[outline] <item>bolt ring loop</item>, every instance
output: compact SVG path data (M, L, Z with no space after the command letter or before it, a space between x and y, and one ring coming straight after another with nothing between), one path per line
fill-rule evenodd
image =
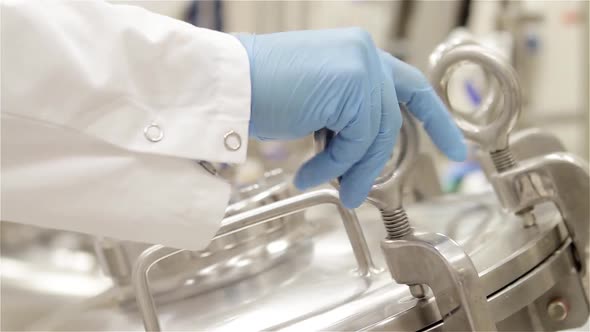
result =
M431 70L438 62L443 55L451 49L461 45L479 45L475 39L469 34L461 34L449 40L438 45L429 57L429 70ZM481 118L487 113L496 108L501 98L498 94L498 87L495 81L489 80L491 73L484 71L487 81L491 84L489 90L480 106L473 113L475 118Z
M501 150L507 147L509 134L518 119L521 107L520 87L516 73L510 64L499 54L489 49L479 45L469 43L450 47L437 56L432 58L431 81L436 91L443 100L453 115L458 126L462 131L466 138L480 144L482 148L491 151ZM450 72L457 66L466 61L481 65L485 71L497 79L501 94L493 93L494 100L487 100L488 107L502 107L496 119L485 125L477 125L457 116L450 102L446 91ZM503 103L499 104L499 99L503 97Z

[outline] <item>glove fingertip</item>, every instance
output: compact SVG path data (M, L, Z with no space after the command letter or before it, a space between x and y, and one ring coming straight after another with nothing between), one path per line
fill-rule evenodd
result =
M350 194L346 194L346 191L341 190L341 196L340 196L343 206L348 209L353 209L357 208L363 203L364 199L362 196L358 195Z
M343 204L346 208L351 209L359 207L366 199L371 188L371 185L364 185L366 184L358 185L360 184L353 185L350 180L344 179L341 184L340 194L340 198Z
M449 127L446 131L432 130L432 136L435 144L439 149L442 152L450 159L457 162L463 161L467 158L468 152L467 146L461 133L458 128L454 127Z
M297 172L293 180L293 183L298 190L303 191L308 189L312 187L307 179L305 170L301 167Z

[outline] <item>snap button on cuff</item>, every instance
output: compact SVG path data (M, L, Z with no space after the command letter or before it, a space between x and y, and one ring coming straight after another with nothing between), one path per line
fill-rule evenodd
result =
M235 151L239 149L240 148L242 143L241 138L241 136L237 133L235 131L231 130L224 135L224 144L226 149L231 151Z
M144 135L146 139L152 142L157 142L163 139L164 137L164 132L160 127L160 126L154 123L152 123L144 128Z

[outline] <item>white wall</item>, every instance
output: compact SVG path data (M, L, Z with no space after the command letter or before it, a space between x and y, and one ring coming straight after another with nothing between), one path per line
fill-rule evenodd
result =
M542 1L528 0L508 3L513 10L511 19L514 33L514 46L518 55L515 59L524 92L523 96L525 104L520 121L521 127L538 127L553 133L561 139L569 150L588 159L588 77L588 40L587 15L588 1ZM500 3L479 1L474 4L470 25L471 30L480 36L491 33L495 28L496 22L495 15L500 12ZM527 41L537 41L537 47L527 46Z
M587 116L588 110L586 102L589 92L586 78L588 62L587 43L588 33L584 24L584 2L576 1L524 1L526 10L540 13L544 19L541 23L531 26L531 34L537 35L540 41L539 51L535 54L528 57L530 71L527 76L528 94L528 104L523 113L523 124L528 125L542 127L558 135L570 150L578 154L588 157L588 148L587 133L588 129Z
M387 33L400 2L350 1L228 1L224 3L226 31L263 33L304 29L315 29L359 26L370 32L378 45L386 45L388 37Z
M142 7L156 13L176 18L182 18L184 11L190 3L190 1L180 0L114 0L109 0L107 1L114 4L129 5Z

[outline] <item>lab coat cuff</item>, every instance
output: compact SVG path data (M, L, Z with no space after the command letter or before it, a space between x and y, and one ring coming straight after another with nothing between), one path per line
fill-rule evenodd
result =
M233 163L240 163L245 161L247 152L249 123L251 108L251 93L250 64L248 54L241 42L234 36L230 34L224 34L223 51L219 52L218 65L219 72L218 79L218 93L217 100L221 116L211 123L201 122L196 126L210 126L210 136L207 137L206 142L211 142L212 147L210 156L203 157L206 161Z
M97 136L106 137L107 141L141 152L214 162L233 163L244 162L247 154L251 101L250 67L247 52L237 38L229 34L217 33L212 46L215 48L213 66L211 70L214 74L211 84L214 91L203 104L188 104L181 107L170 107L151 120L153 112L147 111L132 101L124 101L119 105L111 105L109 116L103 115L100 121L96 121L87 129ZM123 117L136 119L136 121L124 121ZM197 86L194 94L200 93Z

